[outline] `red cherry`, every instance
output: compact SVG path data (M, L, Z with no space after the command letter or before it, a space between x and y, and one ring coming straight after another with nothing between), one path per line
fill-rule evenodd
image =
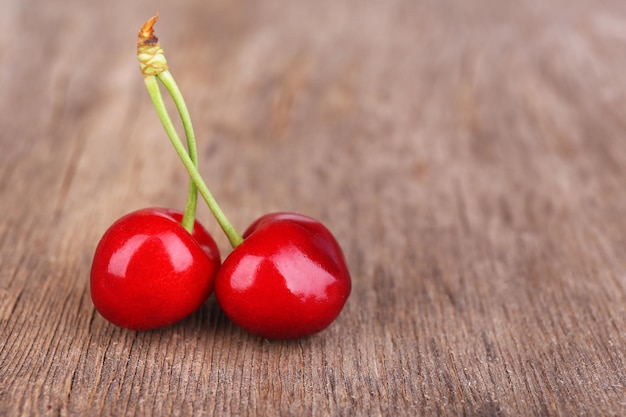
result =
M195 221L193 234L189 234L178 221L182 218L182 213L174 210L157 208L146 208L126 215L118 220L105 232L96 249L92 265L90 282L92 299L96 308L104 318L121 327L136 330L154 329L172 324L192 314L207 300L213 288L214 278L220 263L218 248L211 236L199 222Z
M252 333L270 339L286 339L304 337L318 332L329 326L340 313L351 291L351 280L341 248L329 230L315 219L294 213L274 213L263 216L252 224L244 234L244 240L225 260L216 277L215 291L217 300L224 312L234 323Z

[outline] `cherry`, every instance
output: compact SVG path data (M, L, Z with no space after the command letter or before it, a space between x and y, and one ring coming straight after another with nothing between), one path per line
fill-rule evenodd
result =
M214 278L220 263L220 257L217 246L209 234L195 218L198 191L194 182L190 180L187 204L184 213L169 209L153 208L140 210L129 214L116 221L105 233L98 245L93 259L90 282L92 299L96 308L106 319L119 326L137 330L144 330L167 326L191 314L204 303L212 291ZM163 82L171 96L180 115L187 141L188 149L181 148L192 165L197 169L197 148L191 120L184 99L167 68L167 62L153 34L152 26L157 19L158 14L146 23L138 35L138 53L145 82L157 107L157 112L170 139L177 143L181 142L165 107L156 83L157 78Z
M170 325L192 314L206 301L213 289L214 277L220 263L220 258L216 242L199 222L195 220L192 235L179 222L184 214L171 209L147 208L130 213L119 219L105 232L96 249L91 270L91 297L96 308L104 318L121 327L136 330L148 330Z
M340 246L328 229L315 219L295 213L273 213L264 215L253 223L243 235L244 240L225 260L216 278L215 292L218 303L231 321L253 334L270 339L288 339L308 336L327 328L339 315L351 291L351 280Z

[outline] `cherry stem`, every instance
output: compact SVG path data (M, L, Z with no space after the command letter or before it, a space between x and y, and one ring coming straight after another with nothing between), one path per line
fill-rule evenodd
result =
M167 70L157 75L158 79L163 83L172 98L179 113L182 122L186 137L188 154L193 164L198 167L197 145L190 115L182 94L175 80L170 72ZM189 187L188 198L181 224L191 234L194 227L197 203L197 196L198 192L197 187L193 181L189 181Z
M163 100L156 76L144 76L145 83L158 115L171 142L188 173L191 180L195 185L222 229L226 235L233 249L243 242L243 238L238 234L216 201L202 177L197 167L192 160L183 143L180 139L170 118ZM165 70L162 74L169 71Z
M174 79L169 71L166 58L158 40L154 33L154 25L160 16L158 12L154 16L146 21L139 31L137 38L137 57L140 63L140 69L145 78L151 78L153 82L157 76L167 89L175 104L182 121L187 141L188 153L194 165L198 167L197 148L195 137L188 110L182 95ZM197 187L190 179L187 203L181 223L184 228L191 234L194 228L197 203ZM173 128L168 134L178 135ZM166 110L165 116L169 117Z

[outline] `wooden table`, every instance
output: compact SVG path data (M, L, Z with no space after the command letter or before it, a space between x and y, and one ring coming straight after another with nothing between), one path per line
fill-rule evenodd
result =
M0 6L0 264L0 415L158 415L411 416L626 415L626 3L620 0L442 2L430 0L209 1L3 1ZM90 266L96 243L109 225L124 213L146 206L184 207L187 176L164 134L143 84L135 54L135 36L141 24L157 10L162 14L156 29L193 117L200 148L200 170L237 229L241 230L266 211L291 210L318 218L331 229L343 247L353 278L353 293L338 320L322 333L297 341L268 341L250 335L229 323L212 297L200 311L177 325L151 332L126 331L108 323L94 310L89 291ZM204 205L198 214L227 256L230 247Z

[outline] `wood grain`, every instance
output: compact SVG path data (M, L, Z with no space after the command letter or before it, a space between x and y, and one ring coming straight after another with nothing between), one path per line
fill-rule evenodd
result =
M626 416L626 192L626 3L618 0L531 1L354 1L109 1L105 2L6 0L0 4L0 387L0 415L187 415L296 416L315 415ZM199 139L201 170L231 220L240 231L262 213L277 210L299 211L323 220L342 244L353 276L353 294L339 319L326 331L301 341L273 342L252 337L229 323L213 299L185 322L158 331L139 333L118 329L97 315L90 300L88 279L92 253L104 229L120 215L144 206L184 206L187 179L159 124L143 85L134 54L135 35L142 22L158 9L162 16L157 29L173 72L187 98ZM204 207L198 213L227 255L228 243Z

